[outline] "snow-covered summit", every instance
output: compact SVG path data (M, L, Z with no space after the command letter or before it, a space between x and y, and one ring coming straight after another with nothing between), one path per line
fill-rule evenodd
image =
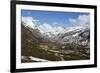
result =
M22 17L22 21L26 27L29 27L33 29L38 29L40 33L41 33L43 37L48 37L55 40L59 40L59 38L64 37L64 38L61 38L65 40L65 38L70 39L69 38L69 37L74 39L74 37L78 37L78 35L88 29L89 29L89 21L85 19L86 16L83 16L84 17L85 18L80 18L82 17L81 15L81 17L78 18L77 21L78 24L76 26L70 27L65 27L67 28L60 26L53 26L50 24L45 23L41 24L42 23L38 24L39 21L31 17ZM84 21L81 25L80 21L81 23L83 19ZM88 15L87 18L89 17ZM75 21L74 24L76 23Z
M22 17L21 19L25 27L29 27L35 29L37 26L37 22L36 24L37 20L36 20L31 17Z

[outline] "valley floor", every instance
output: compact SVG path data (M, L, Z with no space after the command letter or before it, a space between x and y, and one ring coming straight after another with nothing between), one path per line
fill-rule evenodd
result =
M85 60L90 59L90 55L86 53L72 50L51 50L43 49L39 49L42 51L38 51L34 52L36 51L32 52L35 54L28 56L24 56L26 55L21 56L21 62L23 63L36 62L43 62L56 61L63 61L76 60Z

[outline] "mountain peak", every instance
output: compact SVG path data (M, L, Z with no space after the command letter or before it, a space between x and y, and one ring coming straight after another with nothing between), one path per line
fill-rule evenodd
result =
M37 26L37 22L36 24L37 20L33 19L34 18L27 16L29 17L23 17L21 18L23 23L24 23L25 27L29 27L35 29Z
M44 23L40 24L37 22L39 21L31 17L22 17L22 21L25 27L29 27L33 29L38 29L41 34L45 37L54 38L58 36L59 35L63 35L67 33L67 34L71 33L71 35L73 31L73 33L86 30L88 27L83 26L85 27L81 26L79 26L67 27L57 26L53 26L50 24ZM75 34L72 36L76 36L76 34Z

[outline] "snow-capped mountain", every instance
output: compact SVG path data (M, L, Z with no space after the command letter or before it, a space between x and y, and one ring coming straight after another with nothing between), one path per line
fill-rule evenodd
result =
M37 20L32 17L22 17L21 20L21 61L22 63L29 62L34 62L51 61L59 61L76 60L85 60L90 59L90 29L89 25L90 25L88 16L82 15L84 16L79 16L76 20L74 19L69 20L73 22L72 24L75 24L75 26L67 27L69 26L64 27L57 25L58 26L54 26L51 24L43 23L39 23L41 22Z
M55 38L56 41L64 44L67 43L74 43L72 42L80 44L85 45L89 44L90 34L90 33L89 29L75 29L72 31L70 31L66 33L60 34L56 37Z
M37 34L43 38L45 40L46 39L47 41L47 39L51 41L52 42L57 42L62 44L75 42L76 43L80 43L81 41L81 44L86 44L87 45L88 44L89 46L90 32L89 26L87 27L80 26L78 25L79 26L70 27L66 27L66 28L59 26L55 26L55 27L49 24L43 23L45 24L40 24L39 25L38 20L36 20L31 17L22 17L22 21L24 25L24 26L29 28L39 30L37 31L41 34ZM90 23L85 23L88 24ZM38 33L34 33L36 34Z
M37 20L36 20L31 17L22 17L21 20L23 23L25 27L29 27L33 29L36 29L37 27Z
M51 38L55 36L60 33L62 33L66 30L64 28L59 26L55 27L54 27L49 24L45 24L45 23L41 25L38 24L38 20L36 20L31 17L22 17L22 22L23 22L25 27L29 27L33 29L37 29L45 36L47 36Z

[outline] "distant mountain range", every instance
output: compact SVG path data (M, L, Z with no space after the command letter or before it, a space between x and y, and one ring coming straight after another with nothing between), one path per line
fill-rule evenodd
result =
M90 57L90 28L88 27L77 26L73 27L66 27L66 28L59 26L55 26L55 27L48 24L42 24L38 23L38 21L33 19L32 17L22 17L21 24L21 53L22 59L21 57L21 62L37 62L38 60L41 61L54 61L71 60L80 60L84 59L82 60L89 59Z
M38 39L41 39L42 41L42 39L46 41L55 42L62 44L70 43L74 43L72 42L84 45L87 47L89 47L90 37L90 28L89 27L85 27L85 28L81 26L69 27L63 28L65 27L56 26L54 27L48 24L44 24L42 25L41 23L41 25L36 22L37 21L32 19L34 18L28 17L22 17L22 26L24 26L24 28L25 28L31 32L33 34L28 34L33 36L30 37L34 38L34 37Z

